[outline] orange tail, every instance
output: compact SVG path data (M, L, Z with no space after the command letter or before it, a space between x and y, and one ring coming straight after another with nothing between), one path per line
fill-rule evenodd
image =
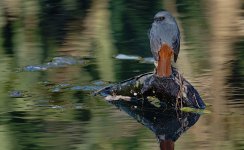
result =
M167 141L161 141L160 144L160 150L174 150L174 142L170 140L165 140Z
M167 44L163 44L159 52L158 53L159 56L158 65L156 69L156 74L161 77L169 77L171 74L172 73L171 68L171 57L173 53L173 51Z

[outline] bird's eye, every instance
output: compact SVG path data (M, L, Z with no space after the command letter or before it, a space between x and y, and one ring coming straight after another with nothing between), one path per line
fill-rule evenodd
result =
M162 21L166 18L162 16L162 17L155 18L155 21Z
M159 17L159 21L161 21L165 19L165 17Z

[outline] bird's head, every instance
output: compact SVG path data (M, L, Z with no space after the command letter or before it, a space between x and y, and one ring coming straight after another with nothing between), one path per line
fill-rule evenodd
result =
M166 11L161 11L157 13L154 17L154 23L157 24L172 24L177 25L177 24L174 17L168 12Z

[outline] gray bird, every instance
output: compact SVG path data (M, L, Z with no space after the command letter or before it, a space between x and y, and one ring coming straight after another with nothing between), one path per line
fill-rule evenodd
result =
M156 69L156 73L157 75L162 77L166 77L170 76L172 71L171 68L171 57L173 53L174 55L174 62L178 61L177 60L180 48L180 32L177 24L175 19L169 12L165 11L159 11L154 17L154 21L150 30L149 31L149 35L151 51L155 60Z

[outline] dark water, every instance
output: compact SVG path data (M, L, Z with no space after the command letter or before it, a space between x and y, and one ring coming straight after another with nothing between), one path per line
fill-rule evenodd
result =
M177 19L181 33L181 49L178 61L176 65L187 79L194 85L204 100L208 105L207 109L209 113L201 115L195 124L184 133L175 143L175 149L227 149L244 149L243 109L244 105L244 28L243 19L244 3L240 1L195 0L157 1L136 0L132 2L121 0L112 1L104 0L97 1L81 0L53 0L13 1L1 0L0 5L0 100L0 149L6 150L29 149L57 149L61 150L76 149L124 149L159 149L159 144L150 128L141 124L127 114L123 108L119 109L102 98L92 96L91 92L111 83L120 81L142 73L152 71L154 66L150 63L144 63L142 59L134 60L115 59L113 56L120 54L139 56L144 58L151 57L147 32L154 14L161 9L168 9Z

